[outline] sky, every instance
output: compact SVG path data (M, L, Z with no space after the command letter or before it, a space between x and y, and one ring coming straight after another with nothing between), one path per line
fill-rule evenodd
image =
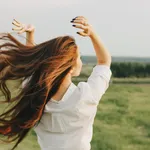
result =
M23 0L12 0L14 1L6 0L1 0L0 11L0 16L1 20L0 27L0 32L12 32L12 28L16 26L11 24L14 18L22 23L31 24L35 25L35 43L40 43L58 36L69 35L74 37L82 55L89 55L96 56L94 48L92 43L89 37L82 37L75 32L83 31L72 26L71 20L77 16L83 16L88 19L88 23L92 25L95 31L99 36L105 46L108 50L112 56L125 56L146 57L150 57L150 1L148 0L88 0ZM25 42L25 33L24 33L19 37L20 41Z

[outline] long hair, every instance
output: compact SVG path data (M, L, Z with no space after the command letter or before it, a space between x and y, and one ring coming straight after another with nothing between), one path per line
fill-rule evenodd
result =
M73 37L68 35L64 36L60 36L39 44L32 46L27 46L18 41L16 38L9 33L0 33L0 89L5 97L6 101L0 101L1 104L5 103L9 104L9 106L13 104L13 107L10 107L7 111L0 115L0 134L7 138L7 140L1 140L4 142L10 143L16 141L15 146L10 150L14 150L18 145L25 137L32 127L39 123L44 111L45 106L50 99L57 91L66 76L72 67L76 64L76 60L78 56L77 50L77 46ZM22 79L23 82L30 77L30 80L25 85L18 93L18 95L12 98L11 92L8 87L6 83L7 80L17 80Z

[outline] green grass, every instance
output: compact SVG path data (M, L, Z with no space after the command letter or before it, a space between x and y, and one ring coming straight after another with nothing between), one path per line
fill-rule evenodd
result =
M95 119L94 124L93 138L91 143L92 147L92 150L150 150L150 97L149 99L150 84L115 84L111 83L107 91L103 96L100 101ZM22 143L18 147L16 150L41 150L36 140L36 133L32 130ZM0 144L0 150L8 150L14 145L10 144L8 145ZM1 104L1 111L3 107ZM78 82L73 82L76 84ZM13 87L13 84L10 85Z
M98 109L94 124L94 134L92 142L92 150L146 150L150 149L150 120L149 116L150 112L150 102L149 97L150 85L138 84L139 85L129 84L114 84L116 85L111 85L105 94L102 98L98 107Z

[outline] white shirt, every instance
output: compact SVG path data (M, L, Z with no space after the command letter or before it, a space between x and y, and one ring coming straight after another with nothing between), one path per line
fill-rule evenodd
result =
M88 77L87 82L80 82L76 85L72 82L63 97L60 101L56 101L52 99L46 104L45 108L44 113L38 126L33 128L37 135L38 142L42 150L91 150L91 145L90 143L92 139L93 131L93 126L94 120L97 110L97 106L102 96L106 91L109 86L109 83L112 73L109 66L103 65L96 65L93 69L91 75Z

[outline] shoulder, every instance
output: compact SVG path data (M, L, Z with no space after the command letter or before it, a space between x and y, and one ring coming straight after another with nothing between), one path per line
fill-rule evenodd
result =
M112 73L111 69L109 68L111 67L104 64L98 64L94 66L91 74L91 78L94 74L94 76L100 75L103 76L106 80L110 80Z
M81 95L82 99L85 103L98 104L102 96L106 91L109 86L109 82L112 74L110 67L106 65L96 65L95 68L94 66L90 75L87 80L87 82L79 82L77 86L77 88L79 91Z

